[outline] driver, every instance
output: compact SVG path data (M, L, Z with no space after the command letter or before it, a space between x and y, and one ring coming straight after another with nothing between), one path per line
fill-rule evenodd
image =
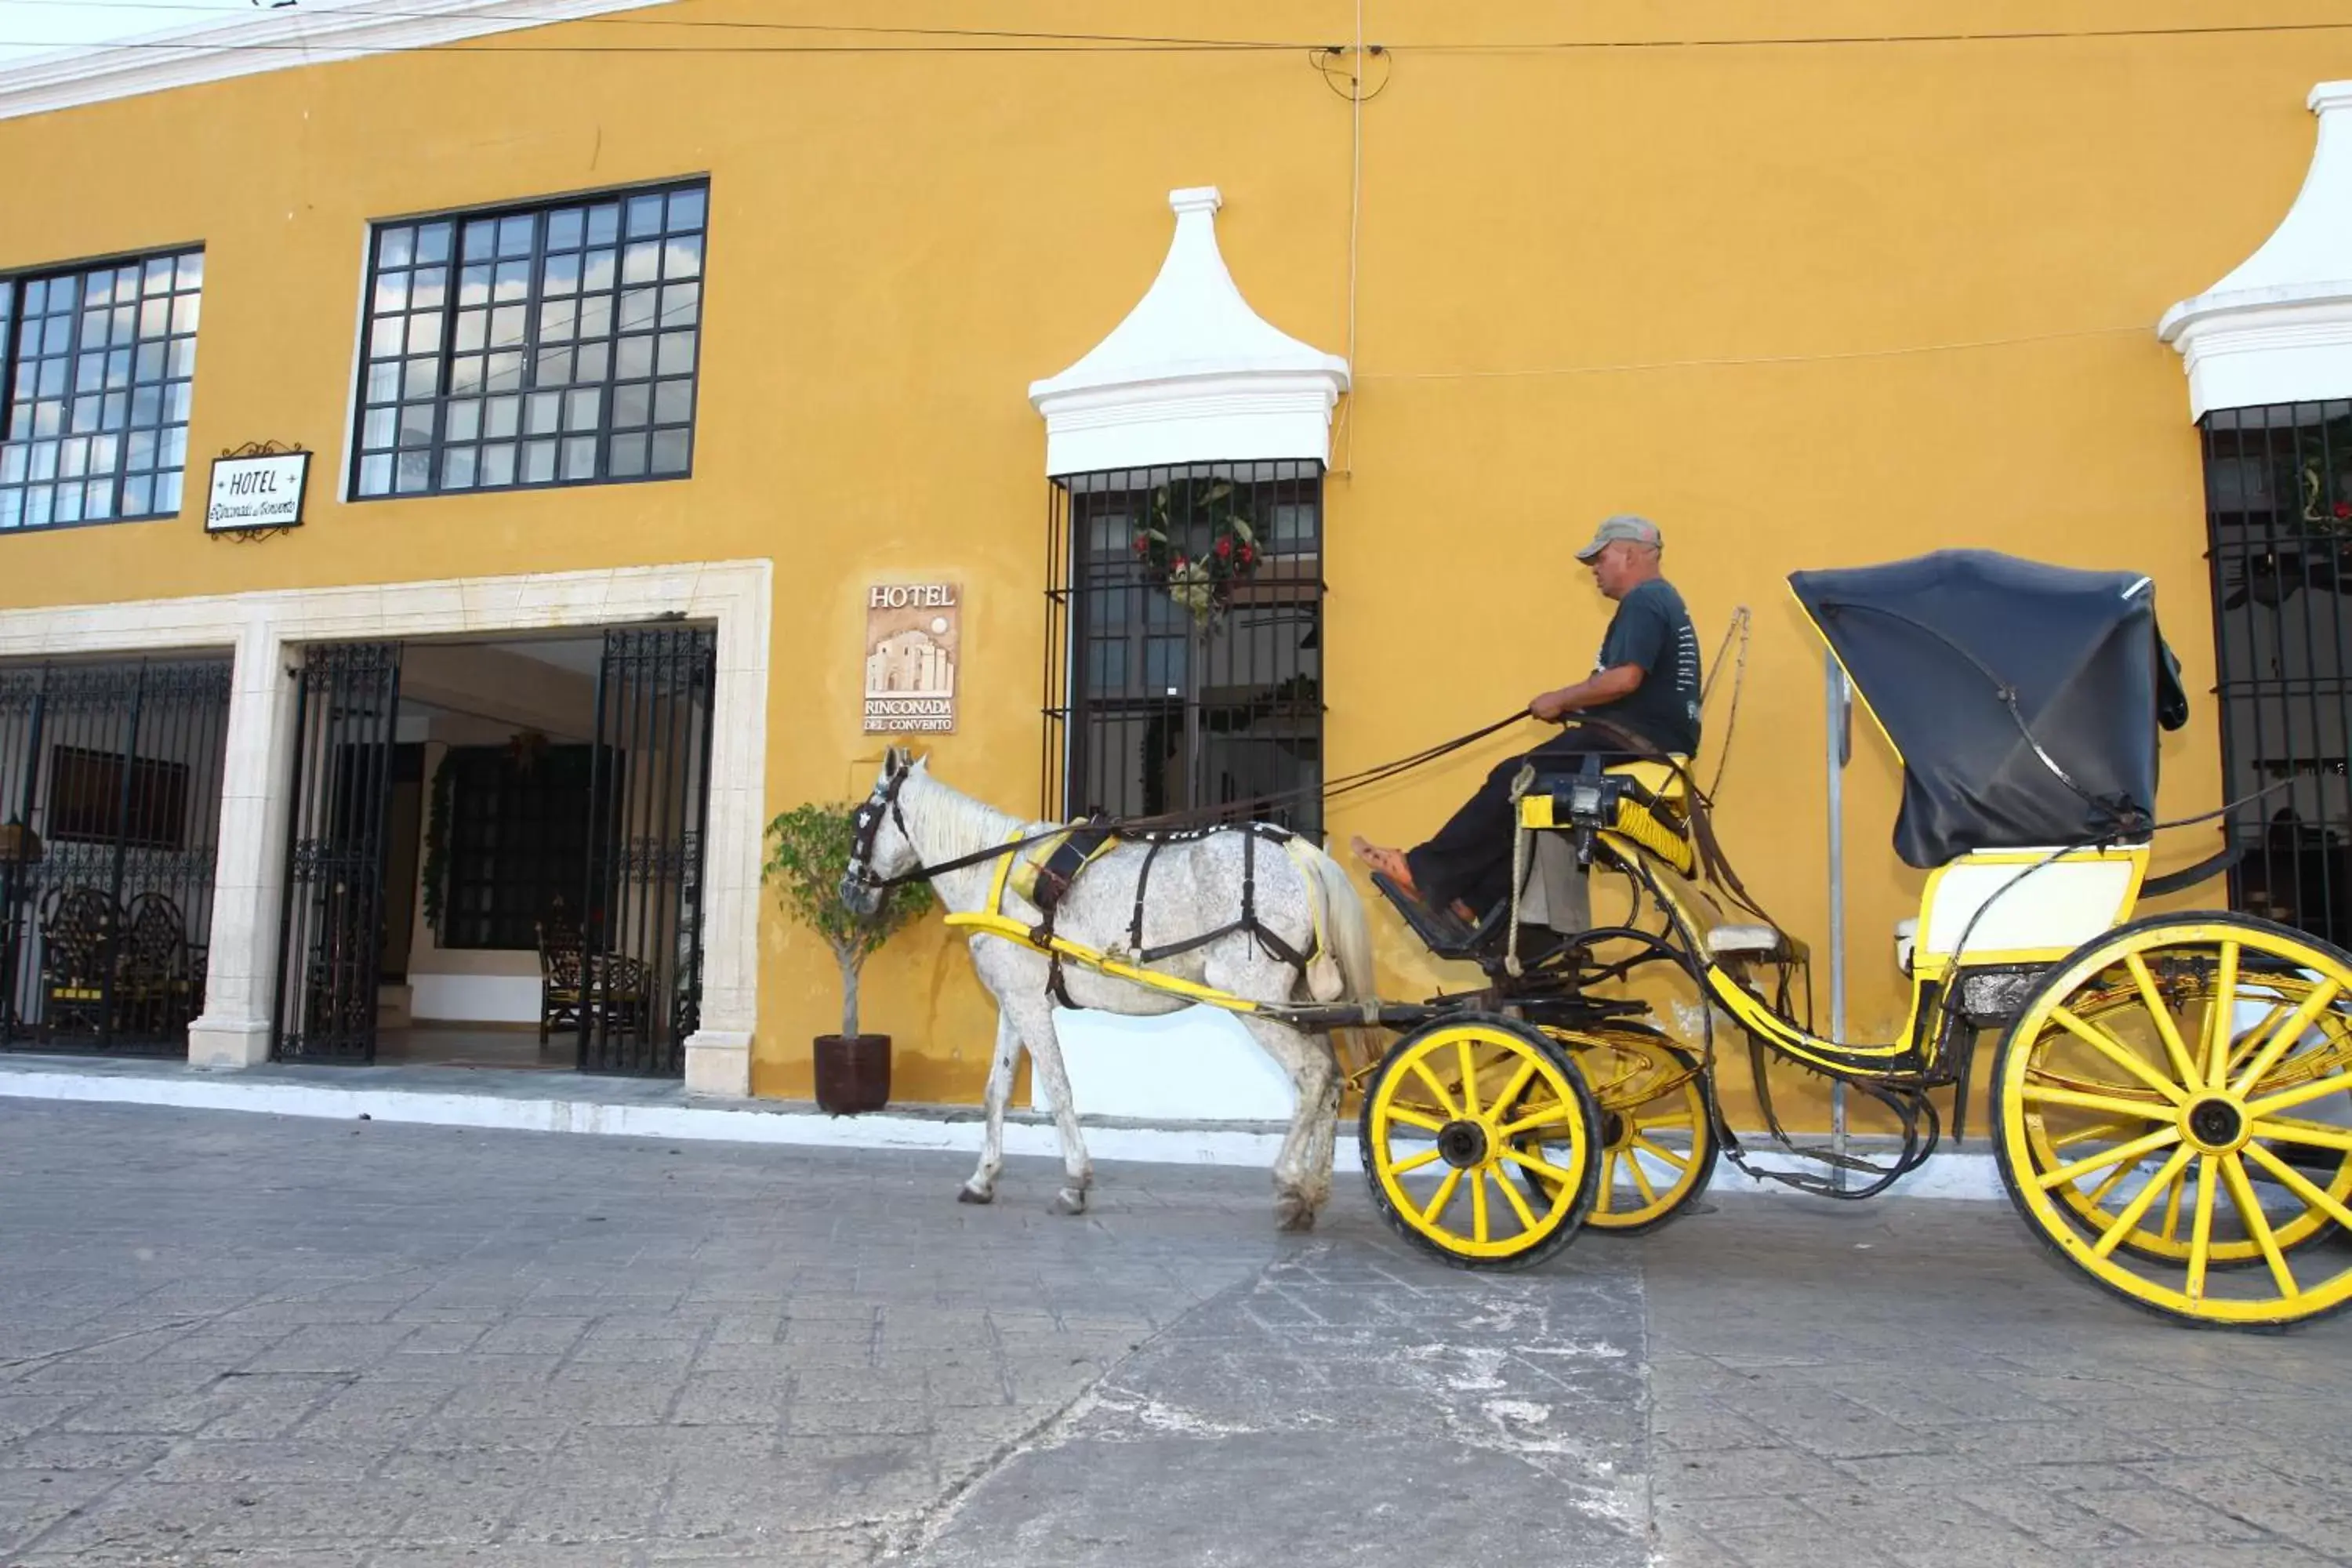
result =
M1512 781L1526 762L1554 770L1589 754L1600 754L1603 765L1644 755L1696 753L1700 735L1701 662L1696 637L1681 595L1661 574L1662 534L1654 522L1623 513L1607 518L1576 558L1589 566L1601 594L1617 605L1590 678L1534 698L1527 712L1544 721L1583 721L1524 754L1497 763L1478 791L1426 842L1406 852L1371 845L1360 835L1351 841L1355 855L1409 895L1433 908L1449 907L1472 923L1508 895L1513 838Z

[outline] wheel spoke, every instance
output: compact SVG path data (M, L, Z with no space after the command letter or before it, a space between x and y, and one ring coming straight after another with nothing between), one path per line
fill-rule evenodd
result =
M1433 1227L1452 1199L1463 1175L1462 1168L1451 1166L1440 1184L1431 1202L1420 1214L1421 1224Z
M2177 1242L2183 1198L2189 1180L2185 1173L2170 1184L2167 1196L2165 1219L2159 1236L2165 1242Z
M2291 1301L2300 1299L2301 1289L2278 1245L2275 1235L2245 1173L2242 1163L2234 1154L2221 1157L2221 1170L2234 1201L2248 1229L2258 1245L2284 1300Z
M2300 1121L2264 1120L2256 1120L2250 1128L2249 1136L2352 1152L2352 1129L2342 1129Z
M1456 1040L1457 1060L1462 1080L1461 1111L1465 1119L1478 1119L1480 1111L1475 1057L1471 1039L1466 1035Z
M1694 1120L1688 1111L1679 1111L1673 1113L1641 1117L1641 1124L1646 1128L1692 1128Z
M2021 1089L2021 1098L2029 1103L2051 1104L2094 1110L2145 1121L2169 1121L2176 1113L2172 1105L2149 1101L2138 1101L2063 1089L2053 1085L2038 1085L2029 1082Z
M1667 1163L1678 1172L1688 1169L1688 1160L1671 1150L1653 1142L1637 1132L1632 1141L1634 1148L1646 1152Z
M2178 1147L2153 1180L2139 1192L2094 1245L2094 1255L2107 1258L2137 1225L2165 1184L2176 1176L2194 1152L2189 1145Z
M1626 1162L1635 1185L1642 1194L1645 1206L1654 1206L1658 1201L1656 1192L1638 1155L1628 1151L1626 1157Z
M1447 1119L1458 1119L1461 1114L1455 1100L1430 1069L1423 1057L1415 1057L1410 1064L1412 1071L1421 1079Z
M1573 1187L1573 1178L1570 1173L1538 1157L1527 1154L1517 1150L1507 1147L1497 1151L1501 1157L1565 1187Z
M2313 1183L2299 1171L2258 1142L2250 1142L2242 1152L2306 1203L2348 1231L2352 1231L2352 1209Z
M1532 1056L1522 1057L1519 1066L1492 1103L1495 1111L1499 1114L1504 1108L1513 1105L1538 1070L1538 1060Z
M2080 1020L2067 1006L2060 1005L2053 1009L2053 1017L2074 1036L2094 1047L2100 1055L2149 1089L2177 1104L2186 1100L2186 1090L2168 1079L2103 1028Z
M2271 1033L2231 1086L2232 1092L2242 1097L2262 1079L2302 1036L2322 1011L2334 1003L2343 988L2332 978L2312 991L2284 1022Z
M2135 1172L2140 1168L2139 1162L2134 1161L2118 1165L2086 1195L2084 1201L2090 1208L2102 1209L2116 1189Z
M2250 1119L2263 1119L2284 1110L2336 1094L2352 1091L2352 1071L2341 1074L2322 1077L2247 1103L2244 1109Z
M1417 1110L1391 1104L1383 1113L1390 1121L1431 1132L1441 1131L1446 1124L1444 1121L1426 1115Z
M1422 1153L1396 1163L1391 1166L1391 1173L1399 1175L1422 1168L1438 1160L1442 1155L1442 1151L1433 1147Z
M2163 1127L2142 1137L2039 1175L2034 1179L2045 1190L2060 1186L2120 1161L2135 1163L2154 1151L2178 1142L2181 1134L2178 1127ZM2092 1197L2095 1204L2123 1176L2134 1167L2129 1163Z
M2218 981L2208 1003L2203 1045L2206 1063L2201 1087L2215 1088L2226 1082L2225 1067L2231 1053L2241 952L2239 942L2226 940L2221 943Z
M2197 1201L2193 1218L2186 1294L2191 1301L2202 1300L2210 1254L2210 1244L2216 1183L2214 1156L2205 1155L2199 1160Z
M1539 1227L1540 1222L1520 1194L1517 1184L1507 1176L1499 1170L1493 1170L1488 1173L1497 1188L1503 1194L1527 1233L1533 1235Z
M2142 957L2135 952L2126 954L2126 963L2138 991L2144 1007L2154 1021L2174 1068L2183 1084L2199 1085L2201 1078L2173 1018L2170 1007L2165 1004Z
M1486 1179L1487 1173L1485 1165L1471 1169L1469 1181L1472 1203L1474 1239L1481 1244L1490 1240L1490 1226Z
M1554 1101L1547 1106L1532 1110L1527 1115L1495 1130L1495 1136L1507 1139L1546 1126L1569 1124L1571 1119L1565 1102Z
M2137 1123L2134 1121L2104 1121L2073 1131L2050 1137L2053 1152L2082 1142L2113 1138L2131 1132Z
M1615 1171L1621 1157L1621 1152L1612 1149L1605 1154L1595 1213L1605 1214L1612 1212Z

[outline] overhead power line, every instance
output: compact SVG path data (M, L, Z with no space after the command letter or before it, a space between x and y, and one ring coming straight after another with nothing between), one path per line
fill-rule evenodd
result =
M571 55L783 55L922 53L1099 53L1275 51L1337 47L1328 40L1286 40L968 27L942 27L616 15L580 17L510 14L502 19L521 25L769 34L818 34L929 40L905 43L740 44L537 44L526 42L459 42L420 47L442 51ZM1398 40L1385 44L1390 50L1432 55L1576 54L1617 51L1722 50L2226 37L2352 31L2352 18L2339 20L2073 28L1977 29L1836 34L1518 40ZM232 42L136 38L89 45L95 48L187 53L404 53L407 47L339 47L331 39ZM67 6L79 10L173 11L220 16L237 14L163 0L0 0L0 9ZM426 21L448 19L447 14L351 5L291 15ZM52 41L0 41L0 47L50 47Z

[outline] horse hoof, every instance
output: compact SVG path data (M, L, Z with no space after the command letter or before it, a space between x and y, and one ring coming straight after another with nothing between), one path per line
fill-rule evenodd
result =
M1316 1223L1317 1210L1303 1199L1286 1199L1276 1202L1277 1228L1280 1232L1295 1234L1311 1232Z
M1087 1194L1082 1191L1065 1188L1059 1191L1050 1206L1050 1213L1061 1215L1080 1215L1087 1211Z
M992 1203L993 1191L978 1190L968 1184L960 1187L957 1195L959 1203L970 1205L985 1205Z

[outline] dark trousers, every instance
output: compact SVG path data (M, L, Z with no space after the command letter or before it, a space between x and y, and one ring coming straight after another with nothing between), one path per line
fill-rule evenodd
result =
M1408 851L1406 859L1423 902L1441 909L1458 900L1482 916L1509 896L1515 826L1510 788L1521 767L1531 762L1540 770L1568 771L1586 756L1598 755L1604 766L1639 755L1627 750L1627 737L1570 727L1551 741L1496 764L1482 785L1428 841Z

